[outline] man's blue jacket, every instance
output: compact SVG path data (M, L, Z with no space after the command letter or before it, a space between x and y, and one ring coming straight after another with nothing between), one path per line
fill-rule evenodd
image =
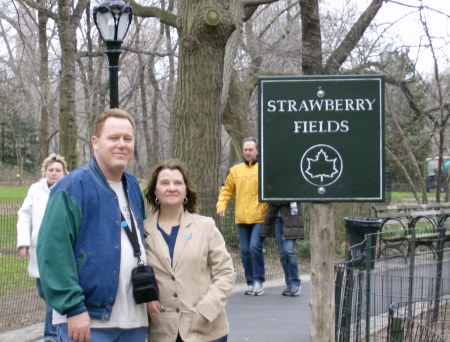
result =
M61 314L65 314L69 317L88 311L91 318L109 320L114 305L119 282L121 249L121 213L117 196L106 180L94 158L91 162L71 172L58 182L51 192L38 237L37 250L41 284L45 298L48 304ZM125 172L121 180L126 184L127 195L143 241L143 221L145 214L144 200L136 178Z

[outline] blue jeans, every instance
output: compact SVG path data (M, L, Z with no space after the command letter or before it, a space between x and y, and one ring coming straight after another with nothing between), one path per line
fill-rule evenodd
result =
M90 328L90 341L93 342L131 342L129 341L138 342L145 342L147 337L147 327L142 327L138 328L131 329L111 328ZM59 332L60 342L74 342L68 336L68 328L67 324L59 324Z
M52 324L52 315L53 309L45 302L46 310L44 326L44 340L47 340L58 341L58 336L57 327ZM36 278L36 286L38 294L45 301L43 294L42 289L41 283L39 278Z
M253 224L237 224L241 257L243 265L247 285L253 285L254 281L265 282L264 254L263 250L264 238L260 235L263 224L261 223L257 223Z
M277 216L275 219L275 236L278 249L280 257L280 261L285 275L285 279L286 285L290 286L295 285L299 286L301 282L299 277L299 273L297 256L295 251L296 243L296 239L283 239L283 223L281 217Z

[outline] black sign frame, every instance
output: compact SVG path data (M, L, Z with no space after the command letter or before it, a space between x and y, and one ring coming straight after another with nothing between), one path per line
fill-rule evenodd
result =
M339 75L328 76L260 77L258 81L259 145L259 200L266 202L295 201L329 202L334 201L385 201L384 155L384 75Z

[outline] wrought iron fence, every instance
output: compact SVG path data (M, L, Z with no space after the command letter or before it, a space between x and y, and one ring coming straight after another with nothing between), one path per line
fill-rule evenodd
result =
M447 311L450 307L446 298L450 293L450 246L446 237L444 228L431 227L423 223L414 228L407 228L403 231L386 231L366 235L362 242L350 246L347 260L335 263L336 325L336 341L446 341L450 341L450 319ZM395 236L399 234L407 238L396 240L395 248L389 249L388 253L379 253L386 242L385 236ZM439 308L439 318L433 321L434 316L435 308ZM423 238L422 234L427 234L426 245L417 240ZM404 312L409 308L414 310Z
M435 300L421 301L413 303L409 302L393 303L390 307L389 311L388 334L388 341L396 341L394 342L412 341L445 342L450 341L450 299L437 299Z
M44 302L38 297L34 280L27 275L28 259L19 257L16 250L16 233L17 213L24 198L0 199L0 318L0 333L43 321L45 314ZM233 203L229 203L227 217L221 218L215 217L216 223L226 240L228 249L232 257L237 277L237 284L245 281L240 257L237 230L234 223ZM283 273L278 256L278 251L274 239L266 239L264 248L266 257L265 262L266 279L273 279L282 277ZM215 201L210 201L211 205L215 205Z

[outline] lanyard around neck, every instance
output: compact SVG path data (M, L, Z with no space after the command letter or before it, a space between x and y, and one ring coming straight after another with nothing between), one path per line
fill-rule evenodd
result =
M130 213L130 217L131 227L129 227L128 223L125 218L121 210L121 227L124 229L127 236L128 237L133 248L134 255L138 260L138 264L143 264L143 263L140 257L141 256L141 252L137 234L137 229L135 225L133 213L131 207L129 203L128 194L125 181L122 182L125 194L128 209Z

